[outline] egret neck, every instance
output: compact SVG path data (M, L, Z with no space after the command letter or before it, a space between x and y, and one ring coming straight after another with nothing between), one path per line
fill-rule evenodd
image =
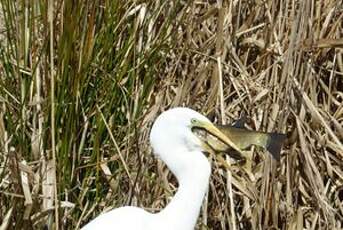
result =
M177 162L165 162L177 179L179 184L177 192L165 209L155 215L164 220L168 229L189 230L194 229L206 191L207 191L211 172L210 164L204 154L199 150L192 151L178 149L180 150L169 150L173 151L172 156L175 156L173 160L178 161L178 156L184 160Z

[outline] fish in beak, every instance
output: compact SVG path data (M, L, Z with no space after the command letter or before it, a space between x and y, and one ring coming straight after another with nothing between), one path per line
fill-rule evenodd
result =
M245 118L244 116L232 125L214 125L210 123L206 123L194 124L192 130L203 142L205 151L207 150L211 150L215 152L220 152L227 153L234 158L239 159L243 156L247 158L246 154L242 151L248 148L253 145L261 147L267 150L273 157L275 159L279 161L280 159L280 153L282 145L286 138L285 134L254 131L244 128ZM235 154L232 150L238 151Z
M210 122L201 121L196 119L192 119L191 124L192 122L191 128L192 132L196 134L200 139L202 142L204 150L211 152L210 150L214 147L215 151L218 143L218 148L223 148L224 147L219 144L220 143L228 148L233 149L239 153L246 158L247 158L246 154L229 138L222 132L213 124Z

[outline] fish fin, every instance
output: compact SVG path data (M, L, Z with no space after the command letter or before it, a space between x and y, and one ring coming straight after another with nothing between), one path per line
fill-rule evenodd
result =
M232 149L230 149L230 150L223 152L227 154L232 158L237 161L241 161L245 159L243 155L238 152Z
M225 129L234 127L235 128L246 129L245 126L246 120L247 122L247 117L245 113L242 113L239 119L235 121L231 124L220 125L216 125L217 128L221 129Z
M232 127L239 128L245 128L245 124L247 120L247 115L243 112L238 120L237 120L231 124Z
M274 133L270 133L267 142L266 149L271 153L275 160L276 159L278 162L280 159L280 153L284 140L285 142L286 136L285 134Z

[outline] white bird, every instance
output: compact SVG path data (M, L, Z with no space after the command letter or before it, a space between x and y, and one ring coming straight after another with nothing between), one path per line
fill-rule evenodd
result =
M118 230L189 230L194 229L200 210L204 196L208 188L211 171L210 163L202 152L204 150L203 143L199 137L192 132L192 127L200 128L205 130L239 151L237 147L204 116L195 111L188 108L174 108L162 113L156 120L151 130L150 137L150 141L154 152L168 167L176 177L179 185L178 190L170 202L164 209L157 213L153 214L137 207L128 206L115 209L99 216L83 227L83 230L105 229Z

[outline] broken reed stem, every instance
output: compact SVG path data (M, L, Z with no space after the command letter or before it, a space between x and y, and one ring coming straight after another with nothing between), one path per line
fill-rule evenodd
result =
M118 154L123 166L128 177L130 182L131 186L134 184L128 168L127 163L126 163L118 145L111 131L110 127L109 127L107 122L99 106L97 106L97 109L100 114L103 121L109 134L112 141Z

